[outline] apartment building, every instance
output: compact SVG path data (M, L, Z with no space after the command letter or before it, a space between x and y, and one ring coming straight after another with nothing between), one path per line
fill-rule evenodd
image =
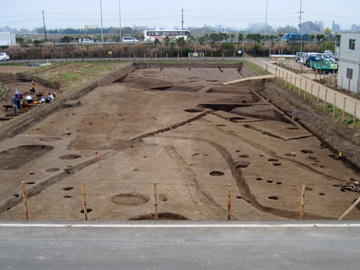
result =
M359 87L360 73L360 32L356 33L345 33L341 34L341 38L340 45L338 53L339 62L338 69L338 87L342 87L348 90L350 82L350 91L356 93L360 91Z

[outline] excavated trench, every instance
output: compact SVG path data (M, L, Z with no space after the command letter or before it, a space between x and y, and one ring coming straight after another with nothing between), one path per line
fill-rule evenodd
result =
M268 104L264 104L262 99L251 91L244 93L246 89L239 95L239 88L215 86L205 92L210 95L219 93L238 94L236 102L232 103L225 99L220 102L200 103L198 108L194 108L183 110L189 113L195 113L196 115L185 120L177 122L160 129L138 135L129 141L128 149L135 143L150 137L180 128L192 122L202 119L208 114L217 115L213 112L220 111L237 115L228 120L237 123L241 123L248 117L255 117L258 121L265 120L279 121L294 126L287 129L292 130L298 129L288 116L278 110L271 108ZM163 136L172 139L179 139L205 143L212 146L222 157L228 166L235 181L240 194L238 197L262 212L285 218L294 219L298 218L298 212L262 205L251 191L242 174L242 170L249 167L250 161L235 162L230 153L221 145L214 141L197 138L191 138L175 136ZM53 146L43 145L25 145L0 152L0 170L7 170L18 169L23 165L53 150ZM29 197L35 196L50 186L60 182L75 173L99 162L108 160L124 149L119 150L115 149L103 155L70 168L30 188L28 193ZM197 86L166 84L146 78L139 80L135 77L122 79L125 83L138 84L147 91L158 91L199 92L201 87ZM135 206L145 204L151 199L146 195L134 193L123 193L112 197L111 200L114 204L126 206ZM297 166L322 175L330 179L337 179L313 169L313 168L291 159L289 154L289 159L277 156L270 150L265 150L272 158L268 160L275 167L281 167L281 159L291 161ZM166 212L159 214L158 219L163 220L189 220L185 216L178 214ZM12 196L0 209L0 213L13 207L21 202L21 196ZM77 154L61 155L60 160L74 160L83 157ZM153 214L134 217L130 220L150 220L155 218ZM306 217L312 219L325 219L329 217L307 213ZM210 176L219 177L224 176L223 172L214 170L209 172ZM242 142L246 142L258 149L264 150L264 146L258 146L242 137ZM62 139L56 137L40 139L45 142L55 142ZM266 197L271 201L278 201L280 196L270 195ZM55 167L47 169L47 172L57 172L61 169ZM302 154L314 154L311 150L303 149ZM245 128L257 130L249 124L243 124ZM263 134L273 137L278 138L278 136L269 132ZM241 154L238 158L247 159L249 155ZM308 159L316 162L316 157L309 155ZM282 181L276 181L271 183L281 186ZM27 182L28 185L32 185L36 182ZM264 180L261 178L256 178L259 182ZM214 126L220 127L225 125L218 124ZM210 198L212 194L204 194ZM67 195L64 199L72 198ZM94 210L89 207L88 212ZM333 159L339 159L335 155ZM201 189L201 185L196 188Z

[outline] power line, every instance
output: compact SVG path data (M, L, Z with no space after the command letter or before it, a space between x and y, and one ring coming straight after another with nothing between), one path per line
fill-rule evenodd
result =
M234 13L223 13L215 12L217 13L201 11L189 10L187 10L185 11L192 12L205 14L222 15L238 16L251 15L256 15L262 18L265 16L261 13L248 13L244 14ZM279 16L277 15L282 15L297 14L297 12L288 12L286 13L276 13L269 14L267 15Z
M324 14L312 13L311 13L307 12L306 14L316 15L319 16L334 17L342 18L355 19L360 19L357 17L341 16L337 15Z
M33 15L37 14L41 14L37 12L35 13L20 14L9 16L2 16L0 19L9 18L20 17Z
M30 18L22 20L8 21L2 23L6 24L5 23L7 24L14 23L24 22L33 21L39 20L40 22L41 18L42 17L33 17L35 18Z
M92 13L68 13L50 12L46 12L49 14L67 15L86 16L98 16L98 14ZM169 13L173 12L174 13L179 11L177 10L172 10L170 11L158 11L154 12L138 13L122 13L122 15L136 15L153 14ZM107 13L109 14L104 13L103 15L110 16L117 16L120 14L111 13Z

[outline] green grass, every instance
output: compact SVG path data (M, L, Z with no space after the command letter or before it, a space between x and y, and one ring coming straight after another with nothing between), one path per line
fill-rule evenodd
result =
M335 107L335 114L334 111L334 106L327 101L325 110L324 111L325 101L319 98L319 101L316 94L311 95L311 94L310 90L307 90L305 99L309 102L315 106L320 110L324 112L334 119L334 121L342 121L343 109L341 108ZM300 89L289 83L286 83L286 88L290 91L291 91L297 96L303 99L304 97L305 91ZM355 115L351 114L345 112L344 115L344 120L343 124L349 127L349 128L353 128L354 116ZM355 130L360 130L360 120L356 118L355 126ZM279 80L279 84L285 87L285 82L281 80ZM299 96L299 90L300 92L300 97Z
M257 74L260 75L266 75L271 74L257 65L248 61L244 61L245 65Z
M4 62L6 63L1 63L0 65L3 66L28 66L28 63L10 63Z
M43 66L33 70L25 71L34 77L37 77L43 80L47 81L53 85L58 85L61 91L71 91L80 87L91 81L95 80L100 77L104 75L110 71L121 67L121 65L124 65L124 62L114 61L94 61L90 62L53 63L48 66Z
M223 61L221 57L213 58L208 57L197 60L192 60L190 61L187 59L182 58L179 60L173 58L168 60L164 59L158 60L146 58L144 62L144 58L137 58L138 63L148 63L169 64L175 64L186 65L207 64L218 63L227 64L231 64L243 62L238 59L240 58L230 59L224 59Z
M0 100L2 98L5 93L5 89L2 87L4 87L2 82L0 82Z

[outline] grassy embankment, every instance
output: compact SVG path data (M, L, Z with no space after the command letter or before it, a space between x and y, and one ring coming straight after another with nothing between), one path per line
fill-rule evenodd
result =
M119 68L126 63L122 62L108 61L95 61L92 62L53 63L47 66L42 66L32 70L26 71L26 73L31 75L31 77L38 78L49 83L51 85L55 85L59 87L60 92L66 92L71 91L80 87L103 76L107 73L111 71Z
M300 89L289 83L287 83L285 88L291 89L296 96L304 97L305 96L304 100L308 101L315 106L320 110L326 113L333 118L337 122L341 121L345 125L351 128L355 127L355 130L360 130L360 123L359 119L356 119L354 127L354 115L345 112L344 114L342 108L335 107L335 113L334 110L334 105L327 103L325 105L325 100L319 99L315 95L311 95L309 92L305 93L305 91ZM245 61L245 65L259 75L264 75L269 74L257 65L247 61ZM284 82L280 80L280 84L284 86ZM323 109L326 105L325 110Z

